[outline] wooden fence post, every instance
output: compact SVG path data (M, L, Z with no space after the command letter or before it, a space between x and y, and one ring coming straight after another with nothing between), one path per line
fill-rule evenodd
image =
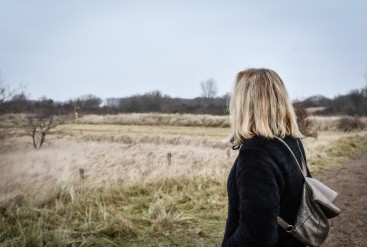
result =
M167 160L169 167L171 165L172 157L172 153L167 153Z
M80 180L84 180L85 178L85 174L84 169L79 169L79 174Z

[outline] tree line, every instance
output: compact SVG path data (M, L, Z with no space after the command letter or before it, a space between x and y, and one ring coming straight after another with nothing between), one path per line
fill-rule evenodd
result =
M62 102L57 102L52 99L44 97L37 100L33 100L27 99L23 93L19 95L15 95L10 99L6 101L0 102L0 114L15 113L33 113L43 109L53 110L56 115L64 115L73 113L84 114L102 114L135 113L157 112L164 113L183 113L200 114L223 115L228 114L227 107L228 96L226 95L219 97L210 98L198 97L193 99L173 98L167 95L162 95L161 91L154 91L143 94L120 98L108 98L104 101L100 98L94 95L88 95Z
M293 103L297 107L307 108L314 107L320 107L321 109L314 114L321 115L338 115L361 116L367 116L367 85L361 89L353 90L346 94L342 95L338 95L332 99L319 95L314 96L307 98L303 100L298 100Z
M230 95L217 96L216 84L212 78L201 83L202 91L202 96L190 99L180 98L173 98L168 95L164 95L158 90L152 91L142 94L138 94L126 97L116 98L108 98L104 100L92 94L82 96L63 102L58 102L46 97L43 97L37 100L31 100L26 97L25 93L19 90L9 90L0 84L0 114L13 113L34 113L47 110L47 111L57 115L78 114L107 114L130 113L145 113L149 112L170 113L183 113L200 114L223 115L228 114L228 103ZM314 113L322 115L336 115L367 116L367 85L364 88L350 91L349 93L332 98L328 98L321 95L312 96L303 100L296 100L293 102L296 108L320 107L322 109Z

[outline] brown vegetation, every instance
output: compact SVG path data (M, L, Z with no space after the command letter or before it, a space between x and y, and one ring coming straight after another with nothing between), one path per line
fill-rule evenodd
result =
M363 121L356 117L343 117L338 120L337 128L342 131L346 132L362 130L365 129L366 125Z
M365 130L366 128L367 121L367 117L350 118L341 116L334 116L330 117L320 116L309 116L308 119L310 122L310 128L315 131L345 131L346 128L352 130ZM347 118L348 120L347 119L344 123L343 119ZM357 124L354 123L357 122Z
M295 110L296 115L297 117L297 121L299 128L301 132L304 136L312 137L316 137L317 139L317 132L315 131L311 131L310 127L310 123L309 118L308 120L309 115L308 111L304 108L300 107L296 107Z
M0 245L7 246L218 246L222 238L226 214L226 178L237 154L225 140L228 128L170 126L158 125L168 120L156 120L156 125L152 126L147 125L73 124L58 126L56 130L44 144L42 149L34 150L27 135L12 126L12 119L20 116L16 115L0 123L3 127L11 130L0 146L0 229ZM335 168L337 164L351 156L366 149L367 145L367 132L330 132L320 131L318 139L308 138L303 140L310 169L315 176L322 170ZM141 116L132 116L129 123L136 121L151 121L152 113ZM193 115L190 121L203 124L214 120L205 115L197 119ZM120 121L120 119L96 119L92 116L84 116L85 119L96 121ZM339 117L330 122L338 122ZM158 119L159 115L152 117Z
M139 114L127 114L107 115L103 116L97 115L87 115L80 118L75 123L86 124L107 124L130 125L138 125L161 126L174 126L197 127L218 127L225 128L229 127L229 120L228 116L199 115L187 114L171 114L149 113L143 113Z

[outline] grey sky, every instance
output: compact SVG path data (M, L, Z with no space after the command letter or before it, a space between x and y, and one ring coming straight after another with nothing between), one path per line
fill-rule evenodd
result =
M236 73L245 67L268 67L277 71L284 80L292 98L304 98L318 93L330 97L360 88L366 84L364 74L367 70L367 1L304 0L294 1L149 1L74 1L70 0L54 1L0 0L0 67L3 77L11 84L25 83L27 93L34 99L45 96L58 100L65 100L87 94L93 94L103 98L128 96L157 89L171 96L191 98L201 95L200 81L213 77L217 83L220 95L230 91Z

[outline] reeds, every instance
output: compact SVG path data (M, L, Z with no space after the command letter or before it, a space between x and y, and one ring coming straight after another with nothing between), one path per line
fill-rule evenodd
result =
M81 124L103 124L126 125L138 125L161 126L174 126L197 127L220 127L222 128L229 127L229 120L228 116L199 115L189 114L174 114L152 113L139 113L137 114L128 114L106 115L102 116L98 115L87 115L83 116L76 121L76 123Z

